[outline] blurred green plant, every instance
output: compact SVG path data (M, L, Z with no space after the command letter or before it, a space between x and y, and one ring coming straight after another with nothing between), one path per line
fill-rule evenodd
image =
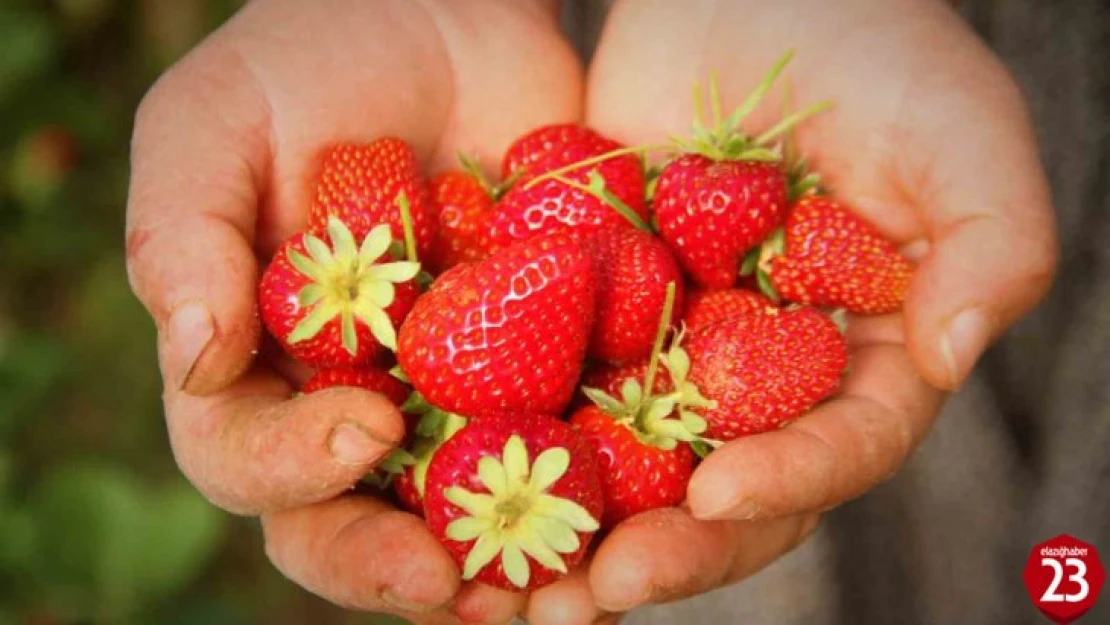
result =
M157 75L239 7L239 0L2 0L0 12L0 625L130 624L352 623L360 620L296 589L267 565L255 522L225 515L208 504L183 480L173 463L161 418L161 384L157 374L154 327L126 285L122 247L131 123L139 99Z

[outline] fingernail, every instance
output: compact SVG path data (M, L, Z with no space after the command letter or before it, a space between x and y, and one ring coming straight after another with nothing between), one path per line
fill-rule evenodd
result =
M753 520L760 512L763 506L756 500L738 495L736 484L700 476L697 472L688 487L688 504L693 517L700 520Z
M435 606L405 598L399 595L392 590L388 589L383 591L382 596L383 601L393 608L401 612L424 613L437 609L440 606Z
M987 346L990 339L992 328L987 316L979 307L974 307L963 310L953 317L949 324L946 335L942 338L941 352L948 370L949 389L954 390L960 386L966 376Z
M201 300L190 300L178 305L173 311L167 324L167 351L176 372L176 386L180 391L186 388L201 356L214 335L213 319L207 306Z
M696 507L692 511L695 518L708 521L717 520L730 520L747 521L754 520L762 510L762 506L759 502L752 500L741 500L737 502L730 500L723 500L709 505Z
M392 449L394 445L380 440L374 436L362 426L353 422L343 422L333 429L329 443L329 449L334 459L341 464L350 465L363 465L373 462L382 457Z

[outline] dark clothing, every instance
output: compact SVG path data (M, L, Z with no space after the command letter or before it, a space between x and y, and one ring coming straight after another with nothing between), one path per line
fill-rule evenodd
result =
M1020 577L1032 545L1065 532L1101 547L1104 565L1110 565L1110 147L1110 3L1105 0L971 0L963 13L1012 69L1029 98L1054 192L1063 246L1060 277L1048 300L989 352L965 388L952 398L931 435L897 476L864 497L828 514L819 532L803 546L749 581L685 602L640 610L629 617L628 623L864 625L895 624L1024 625L1048 622L1031 604ZM568 2L568 19L578 20L579 46L587 50L605 8ZM1110 591L1107 587L1099 604L1080 623L1110 623Z

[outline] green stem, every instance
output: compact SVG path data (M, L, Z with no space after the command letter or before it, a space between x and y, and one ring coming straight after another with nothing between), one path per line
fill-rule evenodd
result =
M634 210L613 194L606 191L603 185L600 191L599 191L587 185L582 184L560 176L556 176L552 178L561 183L598 198L607 204L622 216L628 220L634 227L646 232L651 232L651 228Z
M671 325L676 289L676 284L672 281L667 284L663 309L645 376L642 398L651 397L654 393L653 387L658 367L658 363L666 336Z
M405 243L407 261L419 263L418 255L413 227L411 211L410 205L406 194L403 190L397 197L398 208L400 212Z
M523 188L528 189L545 180L556 178L581 168L604 162L611 159L628 154L632 154L673 149L673 145L668 143L648 146L634 146L622 148L575 162L537 176L525 184Z
M832 108L834 104L830 101L823 101L806 108L793 114L782 120L770 129L761 134L755 141L755 145L765 145L780 135L791 130L802 121L808 118Z

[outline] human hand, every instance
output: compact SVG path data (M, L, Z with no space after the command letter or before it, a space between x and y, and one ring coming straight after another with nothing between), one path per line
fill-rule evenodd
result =
M586 623L642 605L692 596L746 577L801 542L816 526L818 514L860 494L894 473L928 431L942 404L944 391L958 388L985 347L1045 295L1056 263L1055 232L1048 191L1020 93L1000 63L942 0L792 0L771 3L753 0L702 0L684 3L642 0L615 4L587 82L587 123L630 144L653 144L672 134L684 134L693 115L689 86L717 69L726 110L738 103L786 48L798 52L786 74L800 106L831 98L837 107L799 127L798 145L828 186L920 262L903 314L850 320L851 369L839 395L785 429L731 442L713 453L698 469L690 483L686 508L653 511L620 525L600 545L587 572L533 593L526 612L533 625ZM782 111L781 97L772 97L749 118L748 131L766 130Z
M143 102L136 120L127 229L128 271L133 287L156 321L169 436L180 468L211 501L231 512L262 516L268 556L283 573L309 590L345 607L398 613L417 622L504 622L520 609L524 598L476 584L462 585L454 563L417 518L348 490L398 443L404 431L398 410L380 396L355 389L336 389L289 399L303 373L282 357L265 353L254 359L260 335L254 304L259 270L281 241L304 227L318 151L327 144L399 136L410 142L429 171L452 166L458 149L474 152L493 170L510 139L543 123L581 118L581 67L559 34L552 1L483 0L458 4L447 0L361 2L357 0L256 0L162 77Z

